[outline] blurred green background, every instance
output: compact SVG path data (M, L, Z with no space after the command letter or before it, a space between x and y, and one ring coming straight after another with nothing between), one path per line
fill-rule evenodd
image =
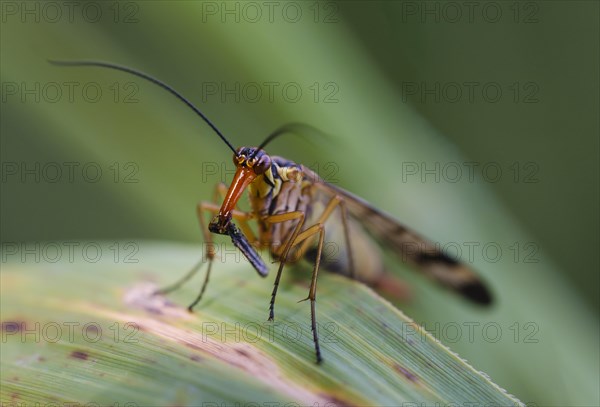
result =
M166 81L202 108L236 146L256 144L282 123L301 120L333 136L325 139L279 138L268 151L311 166L329 180L361 196L437 241L461 247L466 257L469 242L476 243L473 262L489 282L498 300L493 310L480 311L410 275L405 276L414 286L414 300L400 308L435 334L437 324L440 339L521 400L542 405L598 405L599 205L599 120L599 5L593 1L495 2L452 3L434 2L202 2L76 2L72 10L59 3L2 1L1 37L1 127L2 197L0 230L2 243L90 239L162 240L201 243L194 204L211 197L215 182L231 180L231 152L196 116L164 91L125 74L93 68L60 68L48 65L45 59L92 59L109 61L137 68ZM499 324L503 338L496 342L482 339L480 330L471 341L464 323ZM481 251L490 243L503 249L497 262ZM451 321L464 329L459 340L442 329ZM465 163L476 163L472 183ZM90 182L99 167L102 173L97 182ZM462 168L462 176L455 178L455 167Z

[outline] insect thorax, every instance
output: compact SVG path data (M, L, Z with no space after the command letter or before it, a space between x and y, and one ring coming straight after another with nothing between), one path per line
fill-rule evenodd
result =
M248 187L250 203L253 211L257 216L261 245L270 247L281 244L290 234L297 221L288 221L281 223L267 224L263 219L268 216L296 211L302 211L309 217L311 210L310 205L311 187L312 183L306 178L301 166L295 163L280 157L272 156L272 167L254 180Z

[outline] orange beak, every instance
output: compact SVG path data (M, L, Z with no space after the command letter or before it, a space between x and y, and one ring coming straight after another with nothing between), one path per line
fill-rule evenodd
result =
M226 196L223 202L218 215L216 219L211 222L211 231L222 234L226 234L226 226L231 218L231 214L242 194L246 188L257 176L253 170L246 167L239 166L235 174L234 178L229 188ZM213 223L217 220L216 224Z

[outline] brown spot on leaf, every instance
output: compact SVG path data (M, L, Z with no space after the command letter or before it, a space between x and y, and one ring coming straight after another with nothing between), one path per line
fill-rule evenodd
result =
M344 407L352 405L348 403L348 402L335 397L334 395L323 393L319 394L326 400L326 404L325 405L332 407Z
M409 380L413 382L417 382L418 381L418 377L407 369L397 364L394 364L394 366L395 370L399 372L405 377Z
M156 294L157 286L147 282L142 282L128 289L125 293L123 298L126 305L143 310L150 314L164 316L172 318L177 318L188 319L192 318L187 311L187 310L175 304L162 295Z
M70 355L71 358L83 360L87 360L89 356L86 352L80 351L72 351Z
M181 341L181 343L182 343L186 346L197 351L202 351L202 348L196 344L185 341Z
M3 332L10 333L14 333L19 332L24 328L26 328L26 322L22 321L3 321L1 324L1 331Z
M256 347L246 343L234 343L222 342L193 330L184 329L172 325L173 319L163 320L153 317L135 314L111 312L107 310L100 310L100 313L108 318L123 321L135 321L140 327L144 327L155 336L165 338L169 342L183 345L201 354L207 360L216 359L244 372L267 384L281 393L292 399L309 400L324 406L326 402L322 394L316 393L308 389L282 374L279 369L279 365L270 357ZM169 309L175 317L186 318L181 308L162 308ZM126 298L126 304L139 308L141 304L137 303L135 296ZM88 304L82 303L78 307L99 311ZM341 402L337 405L345 405L350 404ZM248 356L241 356L244 352ZM167 344L166 348L171 348Z
M147 306L143 308L149 313L157 315L162 315L163 313L160 309L153 307Z
M197 355L194 355L190 356L190 358L192 361L198 362L202 362L203 360L204 359Z
M175 303L167 299L165 299L164 303L165 307L176 307L174 308L180 307Z

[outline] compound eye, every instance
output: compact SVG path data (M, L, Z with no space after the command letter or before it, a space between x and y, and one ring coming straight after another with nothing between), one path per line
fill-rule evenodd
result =
M237 166L241 164L245 161L245 156L241 154L239 149L237 152L233 154L233 164Z
M266 154L263 154L258 160L254 166L254 170L257 175L264 174L271 165L271 161L270 157Z

